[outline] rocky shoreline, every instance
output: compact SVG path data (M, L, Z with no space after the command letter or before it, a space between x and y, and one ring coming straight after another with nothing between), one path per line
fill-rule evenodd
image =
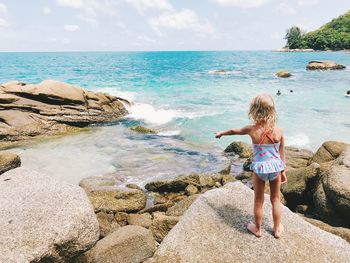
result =
M283 239L276 241L271 234L271 216L267 210L263 241L266 245L260 255L261 245L245 229L246 222L252 218L252 200L251 181L252 173L249 169L252 153L251 145L241 142L233 142L224 151L229 166L217 173L181 175L171 180L160 180L147 183L144 188L134 184L122 185L118 178L110 176L93 176L81 180L78 186L63 183L49 176L19 167L21 163L19 156L8 153L0 153L0 208L2 212L0 226L3 232L0 238L0 262L171 262L226 262L227 257L234 262L257 262L262 255L264 261L307 262L346 262L350 257L350 144L327 140L316 152L290 147L286 148L288 182L281 190L283 206L283 220L286 230ZM128 101L102 93L93 93L71 85L54 81L45 81L36 85L14 82L3 84L0 90L0 114L1 148L31 139L64 134L72 130L80 130L91 124L118 120L128 112L124 105ZM141 126L134 126L133 130L147 134L156 132ZM230 170L235 166L239 166L239 174ZM268 185L265 190L267 207L269 190ZM281 252L275 254L275 247Z

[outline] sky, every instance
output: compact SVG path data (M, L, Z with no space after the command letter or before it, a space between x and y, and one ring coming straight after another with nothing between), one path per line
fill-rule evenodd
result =
M230 0L53 0L0 0L0 51L4 52L9 51L151 51L174 50L268 50L280 48L285 44L284 36L286 29L293 25L299 26L307 32L316 29L325 23L349 10L350 0Z

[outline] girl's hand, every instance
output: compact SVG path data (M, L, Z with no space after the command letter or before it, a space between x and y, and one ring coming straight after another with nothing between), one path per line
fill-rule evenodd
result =
M284 169L281 173L281 184L285 184L287 181L286 173Z
M216 132L215 134L215 138L216 138L220 139L222 135L222 133L220 132Z

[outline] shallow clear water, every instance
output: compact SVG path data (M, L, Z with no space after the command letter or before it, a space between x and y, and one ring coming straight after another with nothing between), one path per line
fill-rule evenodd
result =
M285 131L287 144L316 150L324 140L338 140L350 142L350 99L343 96L350 87L350 54L342 52L300 53L281 53L265 51L237 52L133 52L87 53L83 52L69 53L0 53L0 81L5 82L13 79L31 83L39 82L45 79L55 79L78 85L91 90L101 90L128 98L133 101L128 120L113 126L100 127L91 133L72 136L62 139L39 144L25 149L17 149L21 154L24 165L60 176L77 179L90 175L108 173L118 173L136 182L144 182L147 178L161 176L171 176L179 173L212 170L221 165L222 157L221 150L233 140L249 141L247 137L226 137L217 141L212 134L216 131L248 124L247 114L250 98L259 93L266 92L274 95L277 105L279 124ZM304 69L309 60L334 60L349 67L342 71L309 72ZM160 130L160 135L150 139L146 136L135 135L127 129L132 121ZM289 79L278 79L273 74L280 69L288 69L294 76ZM226 69L227 74L213 74L213 70ZM191 151L199 152L200 148L203 154L191 155ZM282 91L282 96L276 96L277 89ZM170 146L176 149L167 151ZM119 140L109 144L110 140ZM74 162L66 161L74 158Z

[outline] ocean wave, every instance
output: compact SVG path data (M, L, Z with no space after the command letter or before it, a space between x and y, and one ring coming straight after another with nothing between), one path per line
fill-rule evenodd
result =
M157 133L157 135L167 137L175 136L180 134L182 132L179 130L170 130L168 131L162 131Z
M309 137L306 134L300 133L293 136L287 136L286 139L286 144L287 146L304 147L309 145L310 141Z
M104 92L109 94L115 96L128 100L130 102L134 101L136 97L136 93L135 92L121 91L116 89L116 88L111 87L107 87L105 88L104 88L96 90L96 92Z
M160 125L170 122L172 120L177 117L177 113L175 110L167 109L155 109L152 105L143 103L133 103L128 109L129 113L128 117L131 118L144 121L147 123L153 124Z

